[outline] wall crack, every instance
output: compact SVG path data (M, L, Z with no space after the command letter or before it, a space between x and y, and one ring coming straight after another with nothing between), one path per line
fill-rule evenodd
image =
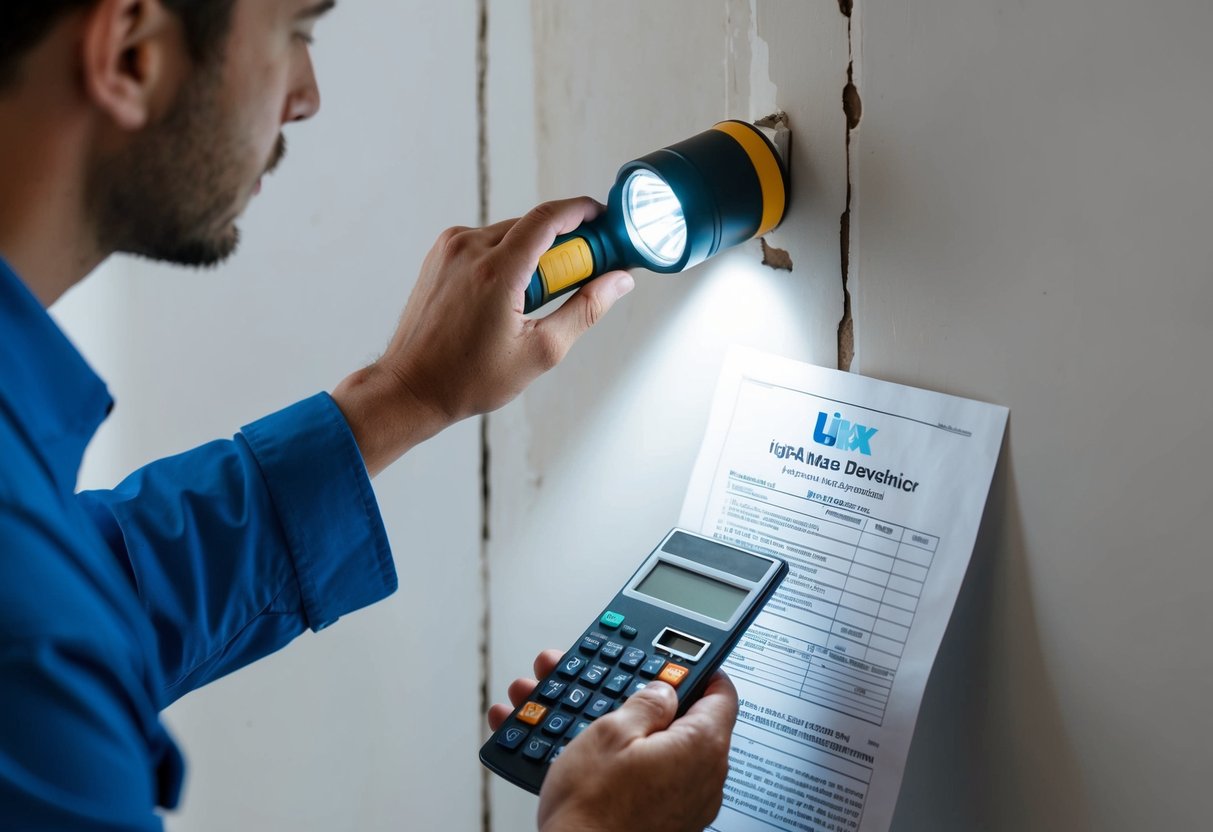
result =
M491 608L490 583L491 575L489 554L491 493L490 417L486 414L480 418L480 443L481 525L478 555L479 564L481 612L479 638L479 702L481 715L487 712L492 702L490 684L491 662ZM488 120L489 0L476 0L476 76L478 224L484 226L489 223L490 203L490 166ZM491 779L488 771L482 767L480 788L482 832L492 832Z
M846 119L846 199L844 211L840 219L840 239L841 271L843 294L843 309L838 331L838 365L841 370L850 372L854 357L854 322L852 314L852 301L849 282L850 264L851 215L853 194L851 145L853 132L857 129L862 118L862 101L854 81L853 0L839 0L840 10L848 19L848 56L847 81L842 94L842 104Z

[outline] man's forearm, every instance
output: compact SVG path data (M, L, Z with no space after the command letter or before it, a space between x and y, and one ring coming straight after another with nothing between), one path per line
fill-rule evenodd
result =
M427 404L412 392L411 387L377 363L352 374L342 381L331 395L348 423L360 450L369 475L375 477L413 447L440 432L456 420Z

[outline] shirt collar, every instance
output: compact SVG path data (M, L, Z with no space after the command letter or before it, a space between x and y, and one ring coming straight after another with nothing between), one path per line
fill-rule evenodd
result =
M61 488L73 491L85 448L114 405L104 384L30 291L4 260L0 257L0 410L6 410Z

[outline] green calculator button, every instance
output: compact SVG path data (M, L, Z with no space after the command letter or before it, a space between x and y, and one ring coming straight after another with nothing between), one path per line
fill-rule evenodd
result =
M610 611L606 611L602 616L600 620L601 625L609 629L616 629L624 622L625 616L616 612Z

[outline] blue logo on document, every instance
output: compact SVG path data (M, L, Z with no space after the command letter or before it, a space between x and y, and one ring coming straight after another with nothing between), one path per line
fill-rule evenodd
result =
M816 443L827 447L831 447L844 451L855 451L868 456L872 455L870 443L878 430L842 418L840 413L834 413L831 421L824 412L819 412L813 438Z

